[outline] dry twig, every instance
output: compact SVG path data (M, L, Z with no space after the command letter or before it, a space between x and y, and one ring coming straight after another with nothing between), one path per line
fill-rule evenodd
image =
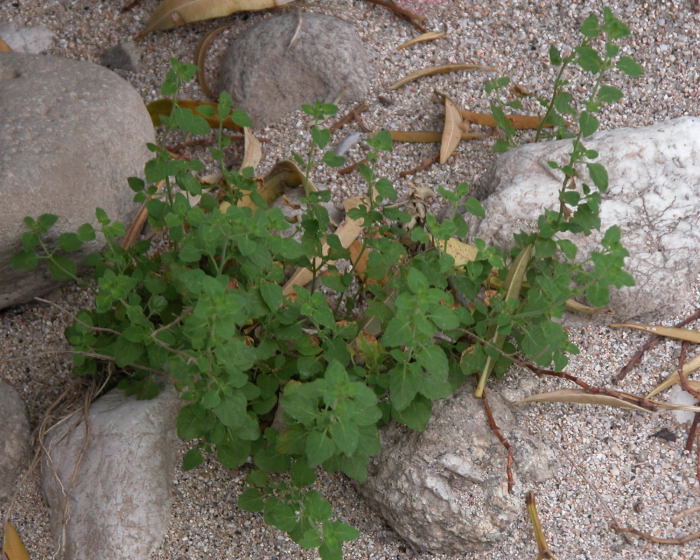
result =
M484 393L483 404L489 426L493 432L508 452L506 469L508 484L508 492L512 493L514 485L514 481L512 472L513 458L512 446L502 434L494 419L490 406L487 399L486 395Z
M423 16L401 7L391 0L365 0L365 1L382 6L394 12L396 15L409 22L421 32L426 32L425 24L427 23L427 19Z
M368 110L368 106L364 101L354 107L345 115L328 128L332 132L341 128L347 124L353 121L357 122L367 133L366 126L362 123L360 114Z
M403 171L399 173L399 177L404 177L412 175L427 169L432 165L438 161L440 156L439 152L437 152L424 159L418 166L408 170Z

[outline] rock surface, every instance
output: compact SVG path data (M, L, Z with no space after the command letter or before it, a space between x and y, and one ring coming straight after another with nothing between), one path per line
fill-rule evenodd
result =
M515 520L523 515L522 496L508 493L506 474L507 452L487 425L482 401L474 398L468 389L463 389L453 397L434 403L432 417L425 431L416 433L391 424L382 430L382 452L370 465L368 482L358 486L359 491L382 515L396 532L417 548L435 553L460 554L482 550L497 541L507 538ZM516 487L544 480L554 474L555 456L551 450L517 428L514 416L500 397L492 393L488 398L497 424L514 449L515 456L514 475Z
M6 501L10 500L16 488L15 486L18 476L28 460L30 448L30 428L24 404L16 390L8 384L0 380L0 416L1 420L0 427L0 506L3 506Z
M168 527L170 502L170 486L175 466L175 419L181 403L174 389L168 389L152 400L136 400L117 390L111 391L94 402L89 411L89 442L84 446L86 426L78 414L50 434L46 443L51 459L42 463L42 486L50 508L52 530L57 541L63 543L64 560L93 560L99 558L114 560L146 559L160 544ZM66 494L68 498L68 519L63 530ZM78 460L79 465L74 482L70 482Z
M150 153L146 147L146 142L154 142L153 126L140 96L133 87L113 72L94 64L46 56L4 52L0 59L0 194L4 203L0 206L0 308L26 301L53 288L57 284L44 270L16 271L9 266L10 259L19 249L21 236L24 231L23 218L49 212L61 218L54 229L56 235L64 231L73 231L86 222L95 223L95 207L102 207L111 218L129 222L135 209L127 182L127 177L141 175Z
M617 224L622 230L622 243L631 255L626 260L626 270L635 277L636 286L611 293L611 309L622 320L657 311L667 314L680 310L692 297L690 285L700 271L700 144L700 117L685 117L638 129L624 128L597 133L584 141L585 147L599 151L598 162L607 167L610 186L601 204L601 230ZM491 193L483 203L487 216L472 232L473 236L502 247L512 247L513 232L534 230L537 217L546 206L553 209L558 205L559 174L546 165L551 160L564 165L570 151L570 140L525 145L499 156L493 173L483 190ZM598 246L603 234L594 234L587 238L580 236L573 238L585 255ZM590 184L587 173L583 171L582 176Z
M235 105L247 111L257 128L266 126L288 113L313 102L357 101L365 98L374 75L373 66L362 42L352 26L339 18L305 12L294 12L270 17L251 27L234 39L222 57L220 68L219 91L226 90L231 93Z

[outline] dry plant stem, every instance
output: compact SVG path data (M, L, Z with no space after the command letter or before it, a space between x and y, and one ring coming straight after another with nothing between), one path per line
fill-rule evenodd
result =
M490 406L487 399L487 396L484 392L483 404L487 419L488 425L507 451L507 462L506 469L508 484L508 492L512 493L514 485L514 481L512 472L513 458L512 446L502 434L494 419Z
M700 413L695 412L694 419L688 432L685 448L686 451L692 451L693 445L698 428L698 425L700 421Z
M427 19L425 17L410 11L397 5L392 0L364 0L367 2L382 6L394 12L396 15L409 22L421 32L426 32L425 24L427 23Z
M623 534L631 534L653 543L671 545L682 545L697 539L700 538L700 531L678 538L664 538L656 537L633 528L625 527L621 527L614 523L611 527L615 532Z
M141 2L141 0L132 0L132 1L125 5L120 9L120 13L124 13L131 10Z
M368 106L366 102L361 102L354 107L347 113L341 118L329 127L329 130L332 132L337 130L354 121L358 122L358 125L361 121L359 116L364 112L368 110Z
M631 370L639 364L645 352L651 349L659 343L663 337L655 335L652 335L639 349L630 359L626 365L622 367L613 379L613 384L619 384ZM674 325L674 327L679 328L700 319L700 307L690 316Z
M229 27L224 25L216 28L206 34L198 44L195 51L194 60L198 68L197 73L197 80L203 92L211 99L215 99L215 96L212 91L208 86L205 75L206 67L206 58L210 47L215 38L223 31Z
M338 169L338 174L343 175L345 175L355 171L359 164L366 163L369 161L365 158L362 159L357 161L339 170Z
M696 507L689 508L685 510L683 510L678 513L671 519L673 523L677 522L687 515L700 512L700 506L694 506Z
M399 173L399 177L404 177L412 175L425 170L438 161L440 156L439 152L437 152L424 159L417 167L407 170L403 171Z
M536 505L534 492L530 491L526 494L526 503L530 519L533 526L538 552L537 559L555 559L554 554L549 550L539 518Z

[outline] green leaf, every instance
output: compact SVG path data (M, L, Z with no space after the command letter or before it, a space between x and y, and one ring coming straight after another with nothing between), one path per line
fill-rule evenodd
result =
M220 444L216 446L217 457L223 466L227 468L234 469L238 468L246 462L250 456L251 450L251 443L248 441L242 441L240 440L235 442L235 444Z
M75 278L77 271L77 267L74 261L67 257L62 255L54 255L48 263L49 270L57 280L70 280Z
M12 256L11 262L11 266L16 269L25 270L30 270L35 268L38 264L38 258L36 254L32 251L23 250Z
M485 211L482 205L477 199L473 197L469 197L466 201L464 205L465 209L470 213L475 216L481 218L485 218Z
M253 488L246 488L240 495L238 499L238 506L245 511L255 512L259 512L263 511L265 504L262 493L259 489Z
M314 143L318 148L323 149L328 143L330 139L330 131L327 129L323 129L316 127L311 127L311 136Z
M415 431L421 431L426 428L430 419L432 408L432 401L422 395L418 395L407 407L400 411L395 409L392 412L393 417L398 421Z
M77 236L81 242L86 242L94 240L96 236L95 231L92 225L88 223L85 223L80 226L77 231Z
M599 126L599 122L597 118L587 111L582 111L579 116L579 124L581 131L582 137L587 137L591 135L596 132Z
M327 151L329 152L325 152L322 158L323 162L330 167L335 168L340 167L344 165L346 161L345 157L339 155L331 151Z
M293 484L298 487L303 487L308 486L314 483L316 479L316 473L314 469L310 468L306 461L300 458L295 461L290 470L291 478Z
M336 451L336 447L332 440L328 438L325 432L313 431L308 435L305 447L305 453L310 467L315 467L321 464L334 455Z
M406 408L414 398L418 391L419 382L413 370L407 365L398 365L391 370L390 375L390 385L391 401L395 409L400 411Z
M57 241L57 245L61 250L68 251L74 251L78 249L83 245L77 234L72 232L65 232L60 235Z
M586 165L591 179L598 189L603 192L607 191L608 187L608 174L606 168L602 164L596 163L587 163Z
M242 127L252 128L253 124L251 119L245 111L241 109L235 109L232 113L231 117L235 124L237 124Z
M631 77L638 77L644 74L643 68L635 61L631 57L627 56L622 56L617 62L617 68L626 74Z
M247 400L241 391L234 391L230 394L225 396L222 400L212 411L224 425L230 428L236 428L242 423L246 414Z
M192 112L191 110L183 108L179 106L174 106L171 116L174 120L178 127L187 132L197 135L203 135L211 132L211 128L208 122L202 117Z
M558 66L562 64L562 59L560 51L552 44L549 48L549 57L550 63L554 66Z
M260 285L260 293L263 300L271 311L277 311L283 303L283 297L282 288L277 284L263 281Z
M616 18L610 8L604 6L603 11L603 16L604 22L601 29L612 39L617 39L625 37L630 34L629 28L622 22Z
M330 503L317 491L309 491L304 497L302 502L305 514L309 516L313 521L321 522L329 519L332 513L332 508Z
M556 242L562 252L569 260L573 260L577 254L578 248L574 243L565 239L561 239Z
M615 87L606 85L602 85L598 93L598 101L605 103L610 103L618 101L623 97L622 91Z
M183 460L182 467L184 471L190 470L198 466L203 462L203 458L201 452L198 448L191 449L184 455Z
M297 518L296 513L293 507L273 497L267 500L264 505L263 510L263 517L265 522L283 531L288 532L294 529L297 524Z
M37 223L40 230L45 231L51 228L58 220L58 216L51 214L46 213L39 216Z
M356 452L359 440L359 433L358 426L347 418L341 417L335 422L331 424L329 430L332 440L340 451L349 456Z
M585 36L589 38L594 38L598 36L600 29L597 17L591 13L583 22L580 28L580 32Z
M575 49L578 56L578 63L583 69L596 75L602 69L602 61L597 52L592 47L584 45L585 46L580 46Z

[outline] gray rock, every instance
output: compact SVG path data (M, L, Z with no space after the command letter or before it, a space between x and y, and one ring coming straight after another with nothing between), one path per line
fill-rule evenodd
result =
M14 52L38 54L46 51L51 47L53 40L53 32L43 25L19 27L7 22L0 22L0 37L12 48Z
M130 222L136 208L126 178L143 174L144 163L151 157L145 143L154 141L153 126L141 98L134 88L114 73L98 65L48 56L13 53L4 53L0 59L0 194L4 203L0 206L0 308L24 302L53 288L57 283L44 270L16 271L9 266L10 259L19 249L21 236L24 231L23 218L49 212L61 217L55 229L56 235L64 231L73 231L84 222L95 222L95 207L102 207L112 219Z
M46 443L51 458L42 463L42 485L50 510L52 532L64 551L64 560L93 560L99 558L114 560L146 559L159 546L167 530L170 506L170 485L175 465L175 419L181 402L174 389L169 388L152 400L136 400L117 390L111 391L94 402L89 411L89 442L84 446L86 428L81 416L77 415L50 433ZM64 526L64 510L68 498L68 519ZM73 483L73 471L79 460L79 466Z
M611 310L622 320L658 311L671 315L692 302L691 283L700 271L700 172L700 117L685 117L637 129L625 128L597 133L584 141L585 147L599 151L598 162L606 166L609 176L609 187L601 205L602 231L616 224L622 229L622 243L630 253L625 268L636 280L636 286L611 293ZM498 157L493 173L485 188L490 194L485 201L486 218L472 229L472 235L502 247L512 247L513 232L534 230L537 216L547 207L558 208L558 189L561 183L561 175L547 166L549 159L562 164L568 161L571 141L563 140L522 146ZM571 237L585 256L598 247L602 234L594 234L587 238L580 236ZM580 175L592 185L585 170Z
M110 69L118 69L133 72L139 71L140 67L140 52L138 47L134 41L126 41L108 49L103 52L100 59L100 63Z
M335 17L304 12L297 12L272 16L247 30L233 40L223 56L220 67L219 91L226 90L230 92L236 105L248 112L256 126L263 127L306 104L315 102L356 101L366 98L374 73L373 68L362 42L351 25Z
M7 383L0 381L0 416L3 420L0 424L0 506L10 500L16 489L15 484L20 473L27 463L30 450L30 428L24 404L16 390Z
M451 398L434 403L432 417L425 431L419 433L400 427L388 426L382 430L382 452L370 465L368 482L357 486L360 492L401 536L417 548L435 553L462 554L485 549L492 543L509 537L514 522L523 515L522 495L508 493L506 473L507 451L488 427L482 401L474 398L466 387ZM491 392L488 397L497 424L514 449L514 475L516 487L519 491L526 489L529 483L539 482L551 476L556 466L556 457L551 450L516 427L514 416L500 397Z

